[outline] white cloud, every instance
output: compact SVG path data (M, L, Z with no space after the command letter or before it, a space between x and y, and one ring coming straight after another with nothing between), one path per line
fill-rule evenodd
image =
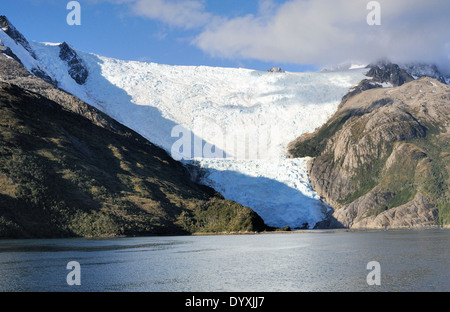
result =
M436 62L450 72L449 56L450 31L450 2L446 0L379 0L381 7L381 26L369 26L366 21L368 0L291 0L280 4L272 0L260 0L254 14L230 18L225 16L218 16L206 11L205 2L200 0L115 0L130 3L135 14L161 21L170 26L198 30L198 35L192 43L206 53L214 56L235 59L252 59L275 62L284 62L302 64L327 65L350 61L370 62L383 57L387 57L394 61L417 61Z
M213 14L206 12L205 9L204 1L194 0L115 0L116 3L128 3L130 6L133 13L137 15L160 21L172 27L178 27L186 29L194 29L203 27L211 23L214 18Z

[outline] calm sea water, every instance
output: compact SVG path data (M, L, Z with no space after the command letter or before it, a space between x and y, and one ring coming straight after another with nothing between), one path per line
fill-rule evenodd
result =
M239 292L356 291L450 291L450 230L427 230L423 231L398 231L350 232L344 231L233 236L156 237L95 240L77 239L27 240L0 240L0 291L135 291L139 292L225 291ZM80 263L81 286L68 286L66 278L71 271L66 268L69 261L76 261ZM372 261L380 262L381 286L368 286L367 275L372 271L367 269L367 264Z

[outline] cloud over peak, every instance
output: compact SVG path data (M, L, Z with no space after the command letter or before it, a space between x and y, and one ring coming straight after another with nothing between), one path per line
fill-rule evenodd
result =
M206 53L213 56L234 59L250 59L283 63L322 65L334 64L349 61L370 62L380 58L387 57L393 61L412 62L416 61L437 63L444 71L450 72L450 12L450 2L445 0L379 0L380 8L381 25L370 26L367 22L367 15L371 12L366 5L371 1L359 0L291 0L280 3L272 0L260 0L254 13L236 17L222 16L207 11L206 1L197 0L115 0L128 3L135 14L165 23L169 26L198 31L192 43Z

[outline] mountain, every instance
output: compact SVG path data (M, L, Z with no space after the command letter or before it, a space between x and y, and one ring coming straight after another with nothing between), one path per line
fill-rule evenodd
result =
M165 151L149 142L140 135L75 97L32 75L13 58L0 54L0 237L52 237L184 234L196 232L257 231L267 229L262 219L251 209L225 199L213 189L193 182L189 173L182 164L173 160Z
M31 72L38 67L48 76L48 82L69 93L128 127L165 151L176 160L180 160L196 182L212 187L227 199L235 201L254 210L271 227L312 228L323 222L331 208L321 197L311 184L307 165L309 158L289 158L286 151L289 144L300 135L312 132L323 125L345 104L345 100L371 89L392 87L413 81L415 77L411 68L382 61L366 66L350 64L319 72L294 73L282 71L271 72L246 69L220 68L201 66L172 66L160 64L119 60L80 51L66 43L45 43L29 42L31 52L0 30L0 38L8 50ZM83 111L84 115L90 115L90 108ZM322 146L310 147L317 150Z
M417 80L407 76L397 66L389 65L385 73L378 67L373 71L375 75L374 80L380 83L391 83L398 86L389 88L373 87L346 96L335 114L321 127L314 132L300 137L289 145L289 150L292 157L315 157L309 163L308 169L312 186L335 210L320 226L327 227L372 228L385 228L424 227L450 224L450 195L449 191L450 163L450 87L432 78L424 77Z

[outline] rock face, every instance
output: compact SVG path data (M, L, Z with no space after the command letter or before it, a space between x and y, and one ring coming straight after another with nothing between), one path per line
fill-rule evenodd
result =
M424 78L412 81L394 66L397 74L393 75L381 72L377 67L371 72L375 77L392 78L392 83L401 86L392 88L380 88L373 84L345 97L336 114L322 127L312 134L305 135L290 144L289 151L292 157L316 157L308 164L312 187L336 210L322 226L327 227L371 228L419 227L440 225L448 225L450 221L449 183L450 167L450 87L430 78Z
M88 76L88 71L83 62L78 56L76 52L64 41L60 46L60 52L59 57L64 61L65 61L69 69L68 71L70 76L79 84L81 85L85 83Z

